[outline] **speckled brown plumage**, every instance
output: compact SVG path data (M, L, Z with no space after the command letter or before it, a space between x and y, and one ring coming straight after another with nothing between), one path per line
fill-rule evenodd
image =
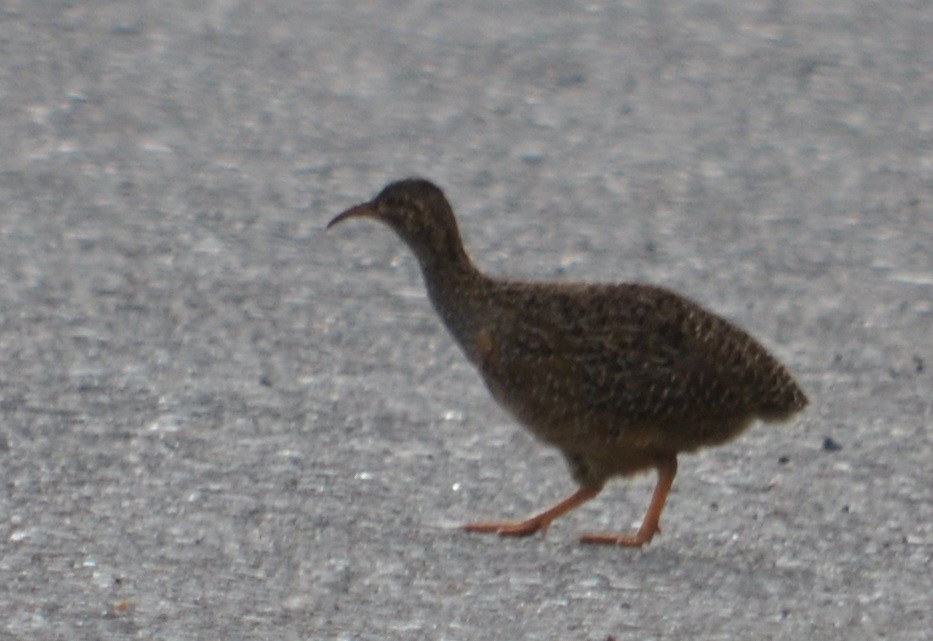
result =
M552 520L597 495L609 478L655 468L660 477L642 526L635 535L587 535L584 542L640 546L657 534L660 515L677 469L677 453L724 442L738 435L757 419L781 422L807 405L807 399L788 371L753 338L731 323L671 291L641 284L569 284L516 282L488 277L474 267L463 247L451 207L439 188L420 178L391 183L372 201L353 207L330 221L328 228L347 218L370 217L386 223L410 246L420 262L431 301L452 335L479 371L496 400L537 436L562 451L581 489L554 507L525 521L469 524L466 530L522 536L546 529Z

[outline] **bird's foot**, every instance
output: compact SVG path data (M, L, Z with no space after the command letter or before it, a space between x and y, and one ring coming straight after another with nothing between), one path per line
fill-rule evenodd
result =
M501 522L473 523L465 525L464 529L469 532L475 532L496 533L502 536L526 536L545 531L553 520L594 497L601 491L604 484L600 483L593 485L583 486L570 496L552 507L521 522Z
M656 526L652 527L647 527L643 526L635 535L591 534L584 535L580 538L580 542L586 544L593 544L608 545L639 548L651 541L655 534L660 533L660 527Z
M540 532L546 531L550 522L537 518L532 518L525 521L519 522L499 522L469 523L462 527L466 532L490 533L498 534L501 536L528 536Z

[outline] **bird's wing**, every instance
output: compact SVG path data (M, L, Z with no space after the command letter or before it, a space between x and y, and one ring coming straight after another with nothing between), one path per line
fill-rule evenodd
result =
M480 335L482 358L480 368L494 393L510 410L524 412L526 422L545 414L551 419L597 416L635 425L711 420L755 413L754 404L780 390L762 389L794 383L782 368L749 334L673 292L639 285L614 286L586 286L544 290L530 286L519 295L508 295L509 304L498 305L499 313L509 315L491 324Z

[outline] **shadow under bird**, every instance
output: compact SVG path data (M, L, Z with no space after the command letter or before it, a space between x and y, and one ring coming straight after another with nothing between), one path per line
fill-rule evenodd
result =
M588 534L582 542L640 547L660 531L659 520L677 470L677 454L727 442L741 433L756 420L785 421L809 403L789 371L744 330L670 290L643 284L578 284L519 282L487 276L476 269L464 249L451 206L439 187L416 177L388 184L373 200L352 207L330 221L327 228L352 218L372 218L388 225L414 251L422 270L430 300L454 339L479 372L495 399L535 436L561 450L580 489L552 507L523 521L470 523L465 530L519 537L546 530L553 520L598 495L609 478L655 469L659 477L640 529L634 534Z

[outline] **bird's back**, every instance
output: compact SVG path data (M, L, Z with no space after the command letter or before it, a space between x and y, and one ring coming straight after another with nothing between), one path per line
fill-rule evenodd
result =
M644 285L567 285L488 281L469 332L453 332L477 366L495 397L537 435L566 449L576 443L605 444L621 441L680 451L728 440L754 419L783 420L806 405L807 399L788 371L753 338L733 324L668 290Z

